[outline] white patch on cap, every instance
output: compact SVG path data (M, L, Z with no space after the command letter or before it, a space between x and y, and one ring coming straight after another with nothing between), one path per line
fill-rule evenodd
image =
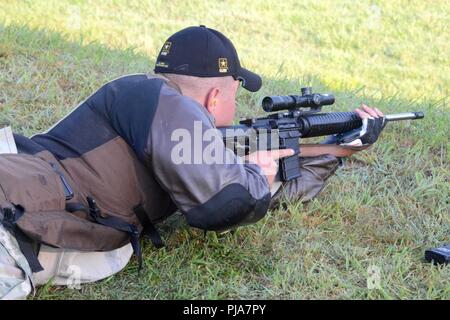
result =
M156 65L158 67L168 68L169 66L167 63L163 62L157 62Z

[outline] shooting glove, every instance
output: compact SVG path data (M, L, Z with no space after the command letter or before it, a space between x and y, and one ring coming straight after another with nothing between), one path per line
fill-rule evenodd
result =
M363 125L361 129L361 134L359 138L361 141L363 145L375 143L386 124L384 117L381 117L377 118L371 118L363 119Z
M349 131L344 133L331 136L326 138L321 144L329 144L352 145L369 145L375 143L386 124L384 117L380 117L378 118L368 118L362 119L362 125L360 128Z

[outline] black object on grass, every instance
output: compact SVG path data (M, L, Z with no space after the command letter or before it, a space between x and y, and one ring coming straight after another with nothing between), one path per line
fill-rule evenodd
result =
M432 262L435 264L448 264L450 261L450 244L444 246L433 249L426 250L425 253L425 258L428 262Z

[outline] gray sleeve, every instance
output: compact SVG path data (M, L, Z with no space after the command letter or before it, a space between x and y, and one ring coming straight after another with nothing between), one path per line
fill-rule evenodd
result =
M256 222L266 214L270 201L270 193L266 177L260 173L260 169L257 165L240 163L232 151L226 148L208 113L203 107L193 100L180 94L173 89L163 85L151 127L147 149L148 161L156 178L161 185L169 194L177 206L186 216L188 223L192 226L207 230L222 230L244 224Z

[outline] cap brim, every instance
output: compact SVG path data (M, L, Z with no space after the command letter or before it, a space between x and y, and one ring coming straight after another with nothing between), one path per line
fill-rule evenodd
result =
M257 91L261 88L262 84L262 80L260 76L244 68L240 68L237 72L236 75L236 79L241 81L242 87L252 92L256 92Z

